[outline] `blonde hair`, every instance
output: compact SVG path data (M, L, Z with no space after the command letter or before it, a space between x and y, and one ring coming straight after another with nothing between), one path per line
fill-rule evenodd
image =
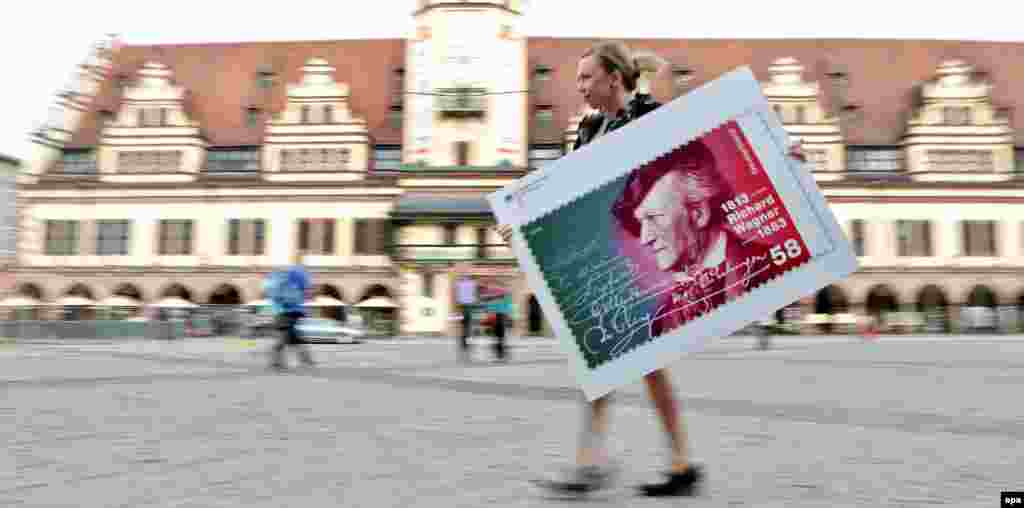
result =
M623 85L627 92L633 92L636 88L640 73L631 50L625 43L617 41L600 42L592 46L581 55L581 59L594 56L606 72L611 74L617 71L621 76Z

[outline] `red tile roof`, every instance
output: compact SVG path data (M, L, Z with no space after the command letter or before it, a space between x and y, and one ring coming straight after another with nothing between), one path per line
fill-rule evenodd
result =
M933 79L939 63L951 59L961 59L974 66L975 71L986 73L992 84L992 97L995 107L1009 107L1017 145L1024 145L1024 43L953 41L855 40L805 40L625 39L632 49L651 50L675 64L685 65L694 71L692 86L698 86L740 66L749 65L759 80L768 81L768 68L775 59L794 56L805 67L805 81L820 80L824 92L828 81L824 76L834 66L843 68L849 75L848 102L861 106L860 118L848 126L847 139L848 144L894 144L899 142L913 103L915 84ZM574 86L575 67L580 54L597 39L532 38L529 42L529 58L532 65L542 64L551 67L553 76L547 83L556 87L549 91L556 125L564 127L583 104Z
M760 79L768 80L768 66L779 57L794 57L805 66L805 79L826 82L825 73L837 66L849 73L849 101L862 107L860 120L850 125L846 140L851 144L893 144L898 142L913 103L916 84L932 79L940 62L955 58L964 60L991 79L994 105L1010 108L1017 146L1024 143L1024 43L952 41L860 40L818 40L626 39L631 48L652 50L674 63L692 68L695 87L739 66L749 65ZM246 127L245 110L250 104L266 105L270 112L281 111L285 102L285 85L298 82L307 59L321 56L336 68L336 80L350 85L350 107L354 115L365 118L376 143L401 143L401 131L390 126L388 115L391 104L394 70L404 65L405 41L400 39L367 40L224 43L142 46L124 46L115 57L115 72L132 76L150 59L170 66L176 82L190 90L188 109L201 124L208 141L213 146L261 144L264 127ZM557 136L582 103L574 87L575 64L580 54L597 39L531 38L528 42L528 65L549 65L553 75L531 99L531 103L553 106L554 127L549 134L531 130L534 140ZM112 79L102 87L99 95L68 147L90 146L97 142L97 110L119 108ZM255 85L259 66L268 64L278 75L269 94Z
M391 79L395 69L403 65L405 42L399 39L370 40L221 43L143 46L125 46L116 54L113 75L127 75L131 80L146 61L157 61L170 67L174 81L189 91L188 107L195 120L199 121L208 142L214 147L261 144L264 133L263 124L251 128L246 125L246 108L254 104L270 112L280 112L285 106L287 85L298 83L302 77L302 68L311 57L325 58L335 69L335 80L350 86L350 108L354 116L365 118L377 143L401 143L401 131L390 127L387 114L391 105ZM96 144L98 125L96 111L105 108L115 112L119 106L113 78L101 87L98 99L74 135L69 146L88 146ZM257 86L257 73L261 66L268 66L276 73L275 82L269 93Z

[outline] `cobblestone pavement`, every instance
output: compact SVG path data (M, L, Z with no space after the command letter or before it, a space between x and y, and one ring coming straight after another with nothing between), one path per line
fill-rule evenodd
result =
M275 373L266 369L267 340L204 339L164 342L135 340L2 343L0 347L1 439L7 452L0 460L0 506L93 507L398 507L563 506L567 502L545 499L530 485L533 478L556 475L570 463L582 412L579 397L558 344L548 339L512 339L509 363L493 364L484 340L469 365L456 362L453 339L419 339L313 346L319 367ZM657 477L667 458L661 430L640 382L619 391L613 410L611 446L623 469L620 487L592 501L596 506L791 507L998 506L999 491L1024 489L1024 407L1024 337L883 337L876 342L830 337L776 338L773 350L756 351L750 338L729 338L678 362L671 370L683 400L694 456L709 472L706 494L696 499L648 500L634 497L628 485Z

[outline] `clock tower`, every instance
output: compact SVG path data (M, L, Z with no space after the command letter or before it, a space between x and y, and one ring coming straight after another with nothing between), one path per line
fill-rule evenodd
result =
M522 2L497 0L485 1L420 0L414 15L413 31L408 38L405 76L403 164L425 167L477 167L481 168L526 167L527 161L528 77L526 59L526 39L521 32Z

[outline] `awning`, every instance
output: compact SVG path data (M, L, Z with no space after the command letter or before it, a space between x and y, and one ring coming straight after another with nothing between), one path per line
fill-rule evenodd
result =
M66 296L55 300L57 301L51 303L51 305L60 306L92 306L96 304L94 300L84 297L76 296Z
M37 306L42 304L39 300L21 295L17 295L0 301L0 307L18 307Z
M375 297L366 300L355 305L355 307L364 308L398 308L399 306L394 301L389 298L383 297Z
M346 304L341 300L324 295L318 295L312 300L304 302L306 306L315 307L331 307L346 306Z
M157 302L154 306L158 307L179 308L187 308L198 307L198 305L178 297L168 297Z
M472 216L476 217L493 215L490 206L484 197L455 197L403 196L398 199L392 215L400 217L408 217L429 215L434 216Z
M101 306L120 307L142 307L141 302L133 298L117 295L113 295L97 303Z

